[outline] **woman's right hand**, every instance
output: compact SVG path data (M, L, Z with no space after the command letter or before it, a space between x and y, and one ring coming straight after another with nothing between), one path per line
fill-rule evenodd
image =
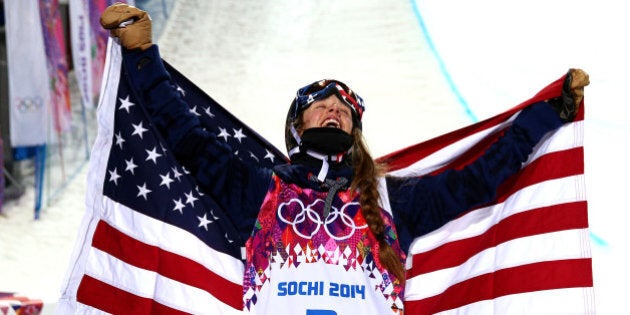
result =
M100 19L100 23L102 27L110 31L111 36L119 38L122 46L131 50L138 49L145 50L152 46L152 39L151 20L147 12L130 5L122 3L115 3L105 9Z

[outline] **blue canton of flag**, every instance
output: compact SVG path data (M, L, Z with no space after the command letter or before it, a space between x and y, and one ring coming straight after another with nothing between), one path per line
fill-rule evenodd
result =
M186 169L180 166L164 144L158 132L153 129L148 116L134 97L127 84L120 83L118 92L113 144L107 168L108 176L104 186L104 195L141 213L177 226L188 231L216 250L241 259L240 247L245 240L241 240L221 208L208 196L204 195ZM164 62L184 100L191 106L190 112L197 116L207 130L215 133L234 148L235 152L241 159L267 167L287 161L283 154L236 118L165 62ZM217 222L219 227L213 227Z

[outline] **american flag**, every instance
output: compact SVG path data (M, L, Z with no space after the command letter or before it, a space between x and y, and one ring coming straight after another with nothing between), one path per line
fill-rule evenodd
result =
M543 138L520 171L498 187L496 200L477 209L473 209L439 229L415 240L409 249L405 304L406 314L585 314L594 313L593 281L584 176L583 130L584 126L584 105L574 121L565 125ZM404 176L419 176L438 173L446 169L459 169L477 158L509 125L518 112L530 104L559 96L564 80L563 76L546 87L530 99L502 114L380 158L391 166L391 175Z
M106 79L98 112L99 131L91 157L86 203L87 209L64 291L57 310L58 314L90 314L102 311L119 314L242 314L243 243L221 208L199 189L195 182L169 153L121 74L121 55L118 45L111 45L105 75ZM585 199L583 194L581 133L582 119L582 114L577 121L560 129L542 143L524 170L502 187L496 204L473 210L438 230L415 241L409 253L406 314L421 314L452 310L474 313L510 313L517 304L518 311L543 310L537 313L556 313L555 308L569 313L580 305L582 314L592 309L592 281ZM510 118L528 102L510 111L491 119L382 158L392 166L392 174L416 176L466 164L509 123ZM174 81L190 107L206 127L237 149L236 153L244 161L269 166L286 162L285 156L202 92L172 67L168 67ZM543 98L559 94L558 80L538 95Z

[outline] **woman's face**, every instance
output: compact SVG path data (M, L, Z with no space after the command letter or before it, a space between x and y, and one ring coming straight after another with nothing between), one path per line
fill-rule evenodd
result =
M350 135L353 126L352 109L342 101L334 94L333 94L324 99L313 102L303 113L302 118L302 124L300 130L300 135L305 130L311 128L322 127L337 128L341 129Z

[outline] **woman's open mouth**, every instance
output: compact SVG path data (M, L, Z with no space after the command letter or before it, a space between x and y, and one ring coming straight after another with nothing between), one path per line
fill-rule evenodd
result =
M334 119L328 119L324 121L323 126L326 127L335 128L339 128L341 127L338 121Z

